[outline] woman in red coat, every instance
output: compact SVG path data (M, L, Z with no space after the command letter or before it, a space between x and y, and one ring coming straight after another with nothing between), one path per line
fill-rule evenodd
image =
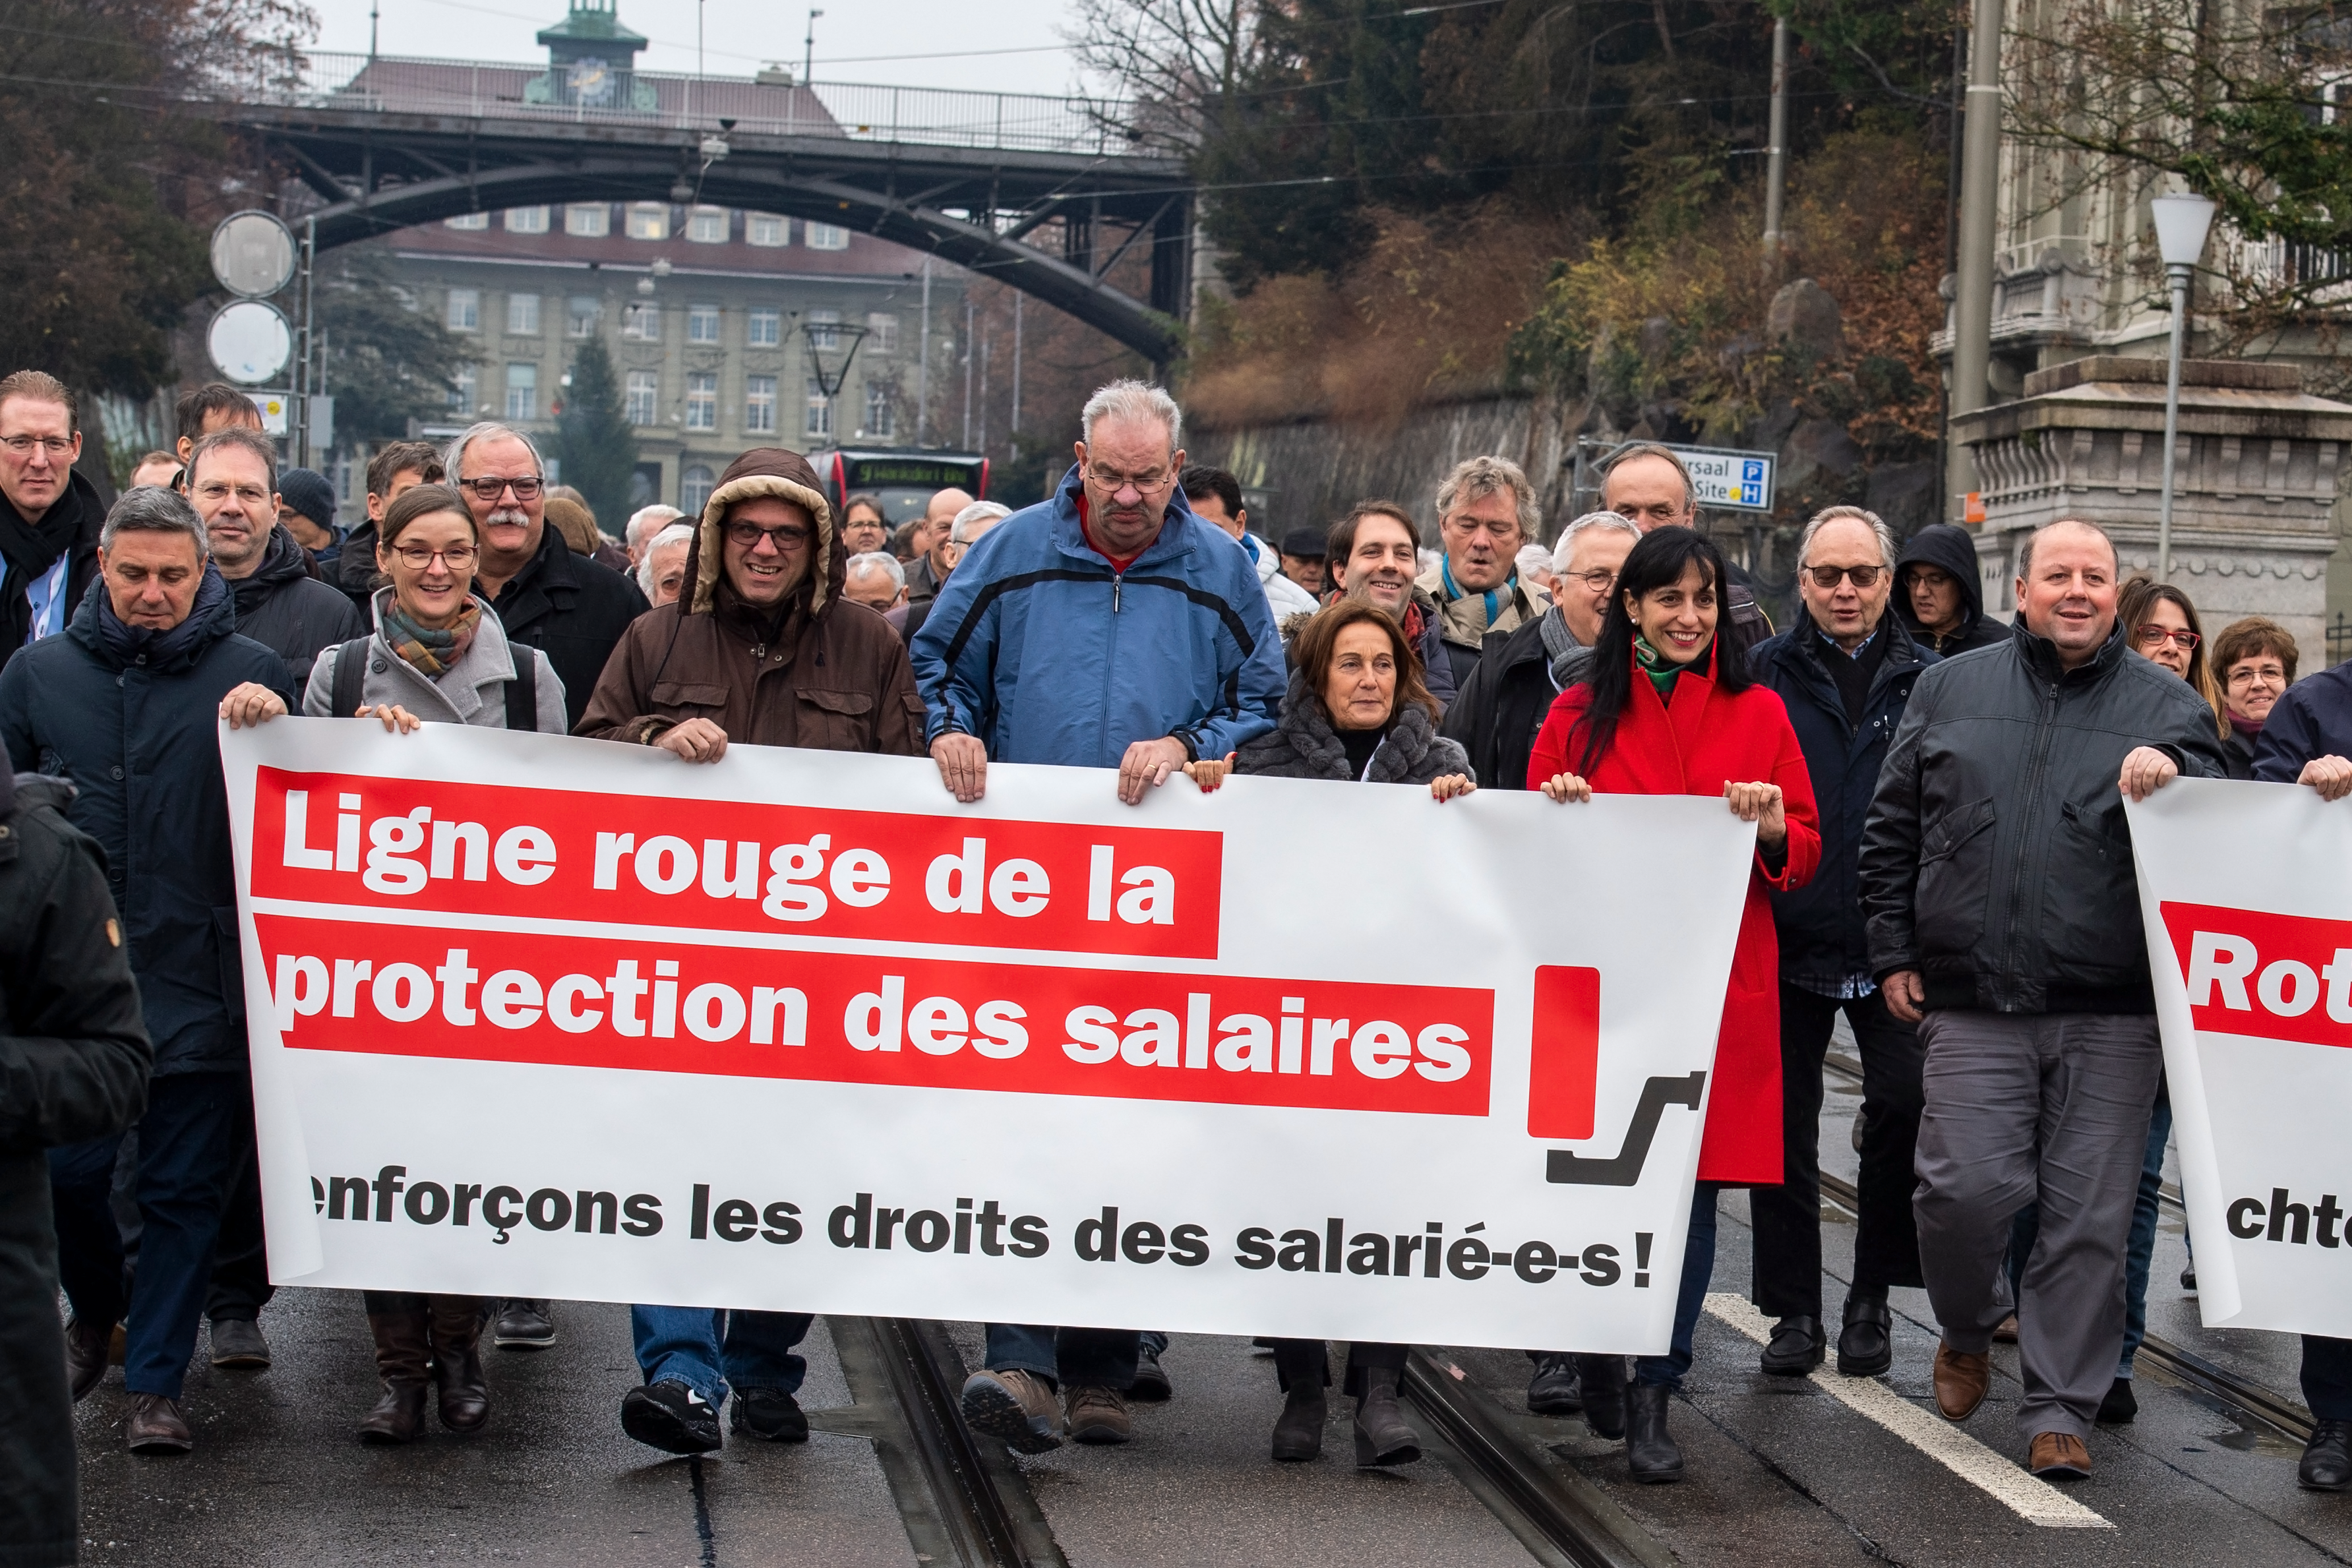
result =
M1595 793L1714 795L1757 827L1757 845L1718 1037L1670 1354L1638 1358L1628 1403L1628 1460L1637 1481L1678 1481L1683 1459L1666 1427L1666 1401L1691 1364L1694 1329L1714 1267L1717 1194L1723 1185L1775 1184L1782 1181L1777 941L1766 889L1800 888L1812 877L1822 849L1815 803L1798 741L1778 694L1749 680L1737 639L1716 637L1725 563L1715 545L1691 528L1664 527L1646 535L1623 561L1588 678L1559 696L1534 744L1528 784L1557 801L1586 801ZM1608 1433L1625 1375L1621 1357L1581 1357L1585 1405L1595 1429Z

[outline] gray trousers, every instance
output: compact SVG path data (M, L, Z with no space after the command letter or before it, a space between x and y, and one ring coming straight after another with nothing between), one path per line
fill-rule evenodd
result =
M1982 1353L2012 1305L2002 1263L2013 1215L2029 1202L2040 1204L2042 1229L2023 1271L2016 1310L2025 1394L2017 1417L2022 1436L2058 1431L2085 1437L2115 1374L2124 1331L2126 1248L2162 1057L2154 1016L2112 1015L2012 1016L1966 1010L1930 1013L1918 1032L1925 1052L1925 1104L1917 1142L1916 1208L1923 1278L1946 1342L1959 1352Z

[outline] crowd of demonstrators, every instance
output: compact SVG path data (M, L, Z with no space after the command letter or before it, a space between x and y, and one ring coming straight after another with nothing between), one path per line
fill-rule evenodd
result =
M1669 1352L1638 1358L1631 1388L1620 1356L1580 1356L1580 1395L1590 1426L1603 1436L1624 1436L1633 1479L1652 1483L1680 1480L1685 1458L1668 1429L1667 1403L1693 1363L1695 1330L1715 1265L1717 1195L1725 1185L1769 1186L1781 1181L1780 966L1770 894L1803 888L1813 876L1822 847L1804 754L1780 698L1750 677L1746 651L1723 626L1727 564L1714 543L1695 529L1676 527L1652 531L1624 558L1587 679L1560 692L1537 740L1528 781L1559 803L1588 802L1595 793L1713 796L1757 827L1756 846L1720 1022Z
M1228 470L1202 464L1186 467L1180 481L1193 513L1222 529L1240 545L1253 563L1278 626L1294 614L1312 614L1319 605L1318 597L1282 574L1279 552L1249 530L1246 506L1238 479Z
M2224 752L2231 778L2251 779L2259 737L2280 698L2295 683L2298 658L2294 639L2278 623L2263 616L2249 616L2228 625L2215 639L2211 664L2227 731Z
M27 645L64 631L98 574L99 537L107 510L92 482L77 469L84 446L74 397L60 382L40 371L24 370L0 379L0 668Z
M644 545L633 574L652 608L676 602L683 591L686 557L696 532L694 524L676 521L665 525Z
M1441 638L1452 667L1449 686L1457 692L1477 668L1487 634L1511 631L1539 615L1549 603L1542 589L1520 580L1516 557L1539 527L1540 514L1534 487L1517 465L1497 457L1475 457L1460 461L1440 484L1435 500L1442 561L1420 576L1417 584L1439 604Z
M952 517L944 533L924 563L932 570L934 584L943 584L963 556L992 528L1011 514L1010 509L993 501L971 501ZM928 617L938 595L914 599L909 589L905 603L886 612L888 622L909 645ZM961 495L961 490L940 493Z
M1942 658L2008 641L2010 627L1984 613L1980 574L1973 538L1964 528L1937 522L1913 532L1897 562L1897 613L1916 641Z
M1332 598L1360 599L1373 604L1397 619L1423 665L1424 684L1443 712L1454 701L1454 665L1443 641L1442 609L1434 596L1417 583L1419 529L1411 513L1393 501L1370 500L1360 503L1330 531L1325 542Z
M1672 525L1698 530L1703 521L1695 483L1681 456L1669 447L1654 442L1636 442L1621 448L1612 456L1602 479L1601 508L1631 520L1643 533ZM1749 651L1773 634L1773 627L1750 590L1734 575L1724 593L1723 606L1729 622L1729 635Z
M891 532L883 503L877 496L863 493L851 496L843 503L839 531L841 544L846 557L870 553L887 553Z

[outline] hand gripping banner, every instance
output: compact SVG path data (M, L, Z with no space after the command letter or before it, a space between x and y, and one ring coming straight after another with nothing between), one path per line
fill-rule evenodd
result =
M270 1257L279 1283L1315 1337L1655 1352L1666 1347L1713 1053L1754 835L1717 800L1609 797L1577 807L1499 790L1439 805L1420 789L1243 778L1207 796L1180 776L1128 808L1107 771L992 766L984 802L957 805L929 761L740 746L702 767L655 749L439 725L395 738L371 722L289 719L224 734Z
M2138 806L2127 805L2205 1324L2352 1336L2352 1171L2345 1129L2352 1118L2352 802L2327 804L2305 786L2179 779Z

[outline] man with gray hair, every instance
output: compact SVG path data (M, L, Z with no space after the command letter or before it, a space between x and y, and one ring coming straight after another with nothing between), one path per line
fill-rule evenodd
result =
M147 1110L139 1125L135 1193L143 1221L137 1272L126 1301L122 1242L109 1202L120 1134L52 1151L50 1170L61 1281L76 1315L68 1333L68 1376L77 1399L104 1377L112 1328L126 1321L127 1443L134 1452L185 1452L194 1438L179 1405L208 1285L223 1203L235 1175L250 1104L241 973L215 912L236 907L236 885L217 729L286 712L292 695L284 661L268 647L236 634L231 589L211 563L204 523L184 498L167 489L129 490L107 516L99 538L100 589L83 601L63 633L24 647L0 674L0 735L11 769L60 773L77 788L67 818L100 843L155 1058Z
M844 596L885 615L887 618L906 604L906 578L904 567L885 550L852 554L846 562Z
M1458 692L1466 688L1480 661L1484 639L1491 633L1508 633L1537 618L1550 603L1543 590L1519 579L1515 559L1540 525L1534 488L1519 466L1497 457L1477 456L1460 461L1439 486L1436 497L1442 560L1417 581L1441 605L1441 632Z
M672 521L652 535L648 541L632 551L639 558L635 576L653 608L677 601L683 589L685 561L696 531L690 523Z
M944 584L969 550L985 533L1011 513L1011 509L994 501L971 501L957 511L935 550L917 564L929 568L935 587L932 595L917 598L909 574L907 601L902 609L890 612L887 617L910 645L936 602L936 585Z
M1191 761L1223 758L1272 727L1286 680L1281 645L1254 565L1220 531L1193 514L1181 493L1181 413L1165 391L1130 379L1102 387L1086 404L1075 464L1047 500L1001 521L945 583L911 645L916 679L926 707L926 737L945 786L962 803L982 798L990 760L1115 769L1118 799L1132 805ZM1132 1436L1127 1392L1138 1380L1138 1331L991 1323L985 1368L968 1380L961 1403L967 1424L1026 1453L1058 1447L1064 1426L1079 1442L1124 1443Z
M1610 458L1604 473L1601 498L1603 507L1632 520L1644 533L1663 526L1702 527L1694 480L1681 457L1666 445L1654 442L1634 442L1622 447ZM1724 605L1729 615L1731 635L1751 654L1774 630L1748 587L1735 580L1728 584Z
M1822 1317L1818 1138L1826 1047L1841 1011L1852 1027L1864 1069L1859 1212L1854 1266L1838 1335L1838 1370L1848 1376L1877 1376L1892 1366L1890 1287L1921 1285L1912 1196L1923 1063L1916 1028L1890 1016L1872 972L1859 891L1861 840L1875 783L1919 672L1938 662L1890 609L1895 544L1884 522L1863 508L1833 505L1811 519L1799 542L1797 580L1804 609L1791 628L1765 641L1751 655L1753 678L1780 694L1802 750L1820 812L1822 862L1806 888L1770 895L1779 945L1783 1183L1753 1190L1755 1302L1776 1325L1760 1363L1767 1375L1806 1376L1824 1360L1828 1342Z
M480 533L475 590L495 608L509 640L543 651L563 685L570 723L576 728L615 645L629 624L650 606L637 584L570 549L560 533L545 525L546 486L541 456L528 436L502 424L484 422L470 427L452 442L443 461L452 485L464 495ZM519 1319L512 1326L502 1322L495 1342L503 1349L552 1343L552 1333Z

